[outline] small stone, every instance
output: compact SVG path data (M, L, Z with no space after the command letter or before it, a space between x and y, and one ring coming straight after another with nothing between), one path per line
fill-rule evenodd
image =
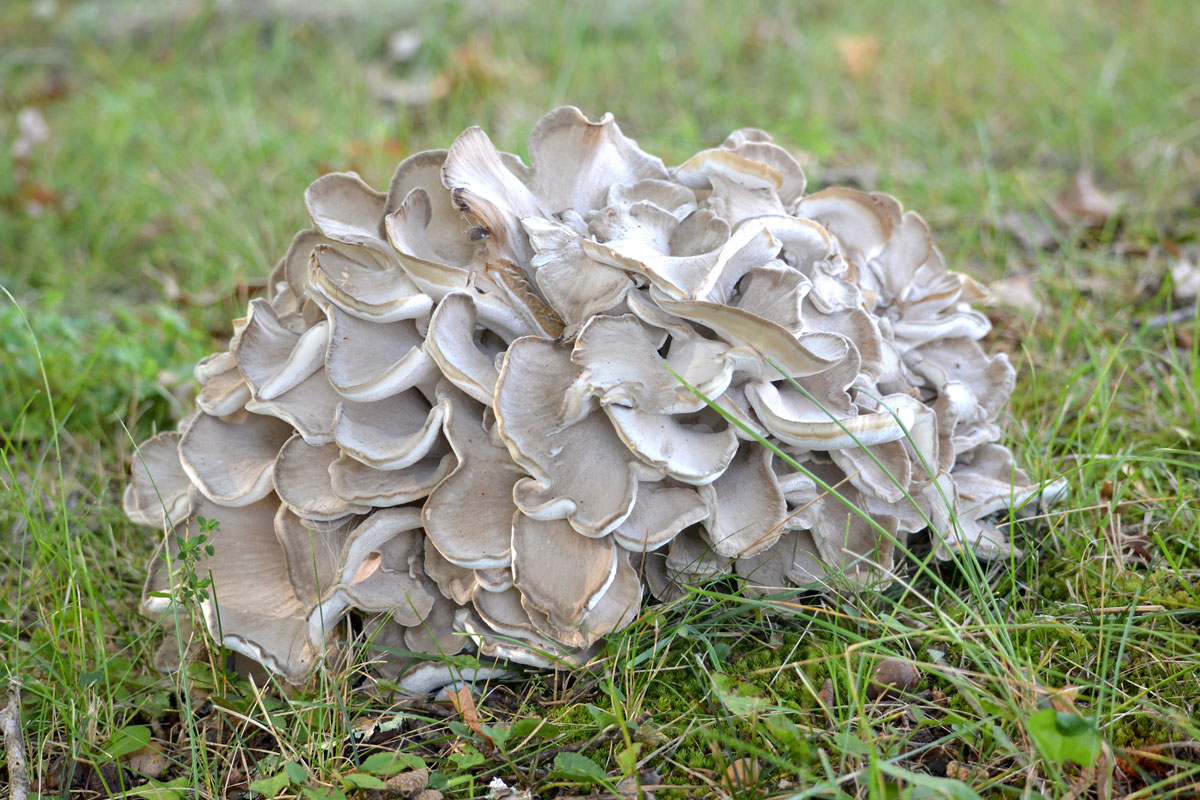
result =
M894 691L906 693L913 691L920 683L921 675L914 665L907 661L897 658L888 658L879 662L873 671L871 681L867 690L867 697L871 700L881 699Z
M153 742L124 758L124 766L128 769L150 778L159 779L167 770L171 762L157 744Z
M429 772L427 768L421 768L400 773L391 777L386 781L389 793L395 796L410 797L426 789L429 778ZM432 800L431 797L425 800Z

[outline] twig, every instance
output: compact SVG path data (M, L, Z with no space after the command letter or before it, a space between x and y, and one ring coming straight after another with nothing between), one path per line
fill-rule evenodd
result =
M1137 328L1151 331L1158 330L1172 326L1182 325L1195 319L1197 314L1197 308L1193 306L1178 309L1174 311L1149 317L1137 324Z
M8 685L8 703L0 712L0 727L7 752L8 772L10 789L9 800L26 800L28 793L28 776L26 764L25 750L21 727L20 698L20 682L13 677Z
M1116 614L1132 612L1141 614L1152 613L1160 613L1166 611L1166 607L1159 604L1149 604L1147 605L1139 605L1132 608L1128 606L1112 606L1093 609L1088 609L1064 613L1058 616L1078 617L1082 616Z

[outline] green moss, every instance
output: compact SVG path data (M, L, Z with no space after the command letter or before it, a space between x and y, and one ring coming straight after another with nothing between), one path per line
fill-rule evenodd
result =
M1106 737L1115 748L1143 748L1187 737L1164 716L1140 713L1121 716L1105 733Z

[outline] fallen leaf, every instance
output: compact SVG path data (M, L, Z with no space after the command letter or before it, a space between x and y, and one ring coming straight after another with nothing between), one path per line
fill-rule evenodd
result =
M1118 212L1119 204L1114 196L1104 192L1097 187L1090 170L1083 169L1078 171L1052 204L1051 208L1060 221L1069 226L1082 225L1089 227L1102 227Z
M1115 524L1106 527L1104 535L1114 549L1121 554L1125 565L1131 566L1150 567L1154 561L1151 540L1144 535L1132 534L1127 533Z
M1044 310L1044 306L1034 293L1035 277L1031 275L1009 277L992 283L988 285L989 292L984 301L990 305L1002 306L1021 309L1030 313L1035 316L1040 316Z
M844 35L836 37L834 42L843 64L852 78L857 81L863 81L874 71L882 55L882 44L879 36L869 35Z
M37 216L48 208L57 209L64 205L63 198L52 189L45 185L28 179L22 179L19 186L19 191L25 204L25 211L30 216Z
M756 760L748 758L741 758L733 761L726 767L723 782L724 788L731 793L736 794L757 783L760 772L760 768Z
M454 50L451 60L454 71L460 82L479 88L503 85L510 73L514 71L514 66L498 58L494 51L490 34L476 34Z
M417 106L429 104L447 96L453 86L453 81L449 74L424 72L405 78L392 76L384 65L376 63L366 66L365 75L368 91L378 101L407 106Z
M834 703L834 689L832 679L825 679L817 694L818 699L821 704L827 708L832 707Z
M473 696L472 689L469 685L464 685L449 695L450 701L464 724L485 741L490 752L495 746L493 741L483 728Z
M1028 252L1050 251L1057 248L1059 242L1058 235L1039 215L1014 211L1002 214L997 218L994 227L1011 235L1017 244Z

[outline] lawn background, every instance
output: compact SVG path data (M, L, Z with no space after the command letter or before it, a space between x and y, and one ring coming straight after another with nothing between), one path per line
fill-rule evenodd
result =
M1195 323L1144 329L1139 322L1173 308L1172 266L1200 255L1200 16L1189 2L696 2L352 4L338 13L319 3L9 2L0 7L0 277L0 575L0 677L20 677L33 778L49 793L111 793L146 783L112 763L148 730L170 767L158 777L218 797L297 763L305 774L279 796L345 787L365 750L344 745L365 720L393 719L386 702L353 690L353 672L329 674L307 692L280 695L200 663L188 673L162 677L151 666L160 627L135 613L145 559L156 537L125 522L118 503L134 442L171 425L186 407L190 366L222 342L304 219L302 189L325 171L352 169L379 188L406 154L448 144L466 125L481 124L501 147L524 154L526 132L545 110L571 102L595 118L609 110L643 147L673 165L739 127L761 126L802 157L815 187L831 177L890 192L928 219L951 267L1006 286L989 346L1009 352L1020 373L1005 429L1021 463L1038 476L1069 478L1069 504L1025 531L1027 558L994 567L951 566L886 596L791 599L791 606L738 601L721 585L654 612L613 642L593 677L534 677L481 700L482 719L498 731L522 718L549 718L556 727L487 747L486 737L438 707L409 712L402 726L368 740L421 753L448 794L480 793L494 776L545 795L602 790L624 777L695 787L682 794L884 796L921 789L902 769L935 776L932 792L971 789L987 797L1062 796L1069 791L1162 798L1200 780L1198 582L1200 561L1200 365ZM1030 737L1029 717L1048 706L1084 723L1106 746L1087 770ZM1050 208L1082 168L1119 206L1090 230L1060 223ZM922 697L880 706L864 699L874 660L891 654L915 660L923 671ZM36 108L50 136L17 158L19 112ZM420 46L404 64L386 58L389 34L412 29ZM828 678L834 702L817 700Z

